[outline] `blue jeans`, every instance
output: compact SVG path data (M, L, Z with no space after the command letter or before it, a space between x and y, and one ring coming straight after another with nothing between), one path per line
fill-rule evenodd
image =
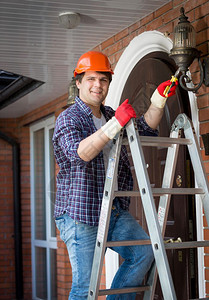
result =
M75 221L66 214L54 220L60 232L60 237L65 243L67 247L71 264L73 276L71 291L69 296L69 300L78 300L87 299L94 252L98 227L94 227ZM124 261L118 270L113 280L111 288L118 288L136 286L141 285L143 280L153 261L154 257L151 245L144 245L140 246L112 247L111 249L117 252L123 257ZM118 201L115 201L113 207L110 222L107 241L146 239L150 238L148 236L132 216L126 211L121 208ZM135 293L128 294L112 295L107 296L107 300L134 300L136 295Z

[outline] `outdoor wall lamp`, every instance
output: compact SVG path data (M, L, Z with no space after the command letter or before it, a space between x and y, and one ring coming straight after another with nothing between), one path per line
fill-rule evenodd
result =
M75 97L78 96L78 89L76 85L76 82L74 77L72 77L72 79L69 85L68 92L68 96L67 105L69 106L75 103Z
M170 52L170 57L172 57L179 68L181 72L181 76L179 78L179 82L181 87L185 90L195 92L201 87L202 83L208 87L209 85L209 59L208 57L203 60L203 63L201 62L200 57L201 52L195 48L196 46L195 30L191 24L187 19L189 18L185 16L183 7L181 7L179 21L177 25L174 29L174 40L173 47ZM200 71L200 83L193 87L187 87L185 83L190 83L191 81L190 77L186 74L190 65L191 65L196 57L198 60Z

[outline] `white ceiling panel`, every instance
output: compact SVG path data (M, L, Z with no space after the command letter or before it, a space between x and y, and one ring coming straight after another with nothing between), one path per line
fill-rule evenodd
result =
M81 54L91 49L120 31L169 2L168 0L101 0L42 0L0 0L0 26L1 30L0 55L0 69L46 82L43 85L15 102L0 110L0 118L7 118L20 117L38 107L51 101L67 92L67 88L77 61ZM81 21L78 27L74 29L64 29L59 23L58 17L61 12L66 12L73 11L79 13L81 17Z

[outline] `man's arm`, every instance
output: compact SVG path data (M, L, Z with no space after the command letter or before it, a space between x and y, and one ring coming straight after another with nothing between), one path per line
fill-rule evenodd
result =
M89 161L96 157L103 149L104 147L112 138L108 137L101 128L94 133L80 142L77 152L80 158L85 161ZM164 109L162 108L157 108L152 103L144 116L146 122L152 129L156 129L160 122L163 115ZM120 126L119 130L122 128Z
M162 118L164 111L164 107L166 103L167 97L169 97L175 94L175 90L177 85L178 85L178 81L176 81L174 87L173 85L169 92L169 93L165 98L164 92L167 86L171 85L171 81L169 79L168 81L161 83L154 92L151 98L151 104L147 111L144 115L144 117L147 123L152 129L156 129L158 126Z
M85 161L89 161L96 157L102 150L106 144L107 144L110 139L104 133L101 128L94 133L80 142L77 152L80 158Z
M81 141L78 148L77 152L80 158L84 160L85 161L89 161L96 157L103 149L109 140L113 139L117 133L121 130L130 119L136 117L136 114L134 110L130 104L128 103L128 99L126 99L117 109L115 113L115 116L108 121L108 122L93 134Z
M151 104L147 111L144 115L145 120L148 125L153 129L157 129L158 126L162 118L164 112L164 108L159 108Z

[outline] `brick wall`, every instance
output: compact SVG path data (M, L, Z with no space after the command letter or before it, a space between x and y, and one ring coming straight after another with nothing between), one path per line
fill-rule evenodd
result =
M12 172L12 147L6 142L1 140L0 143L0 208L0 237L1 241L0 248L0 299L8 299L15 298L15 277L14 244L14 234L13 211L13 195Z
M6 135L16 140L20 146L20 162L21 168L20 172L21 196L22 241L23 268L24 284L24 299L32 299L32 279L31 256L31 227L30 186L30 143L29 124L43 117L53 113L66 104L66 95L65 95L45 106L30 113L19 119L0 119L0 131ZM0 139L0 192L0 236L1 240L0 247L0 299L4 300L9 299L15 299L15 267L14 244L14 225L13 206L12 155L12 147L6 142Z
M178 21L180 7L184 6L186 13L196 30L197 34L197 48L202 51L202 57L208 53L209 28L209 1L198 0L182 1L178 0L170 2L158 10L149 15L105 41L95 47L95 50L100 50L108 55L113 66L115 66L124 50L134 37L145 31L156 30L167 34L172 33L174 27ZM29 124L51 114L58 115L66 104L67 94L36 110L28 114L17 120L0 120L0 131L1 131L17 139L20 144L21 174L21 201L23 258L24 292L24 299L32 299L32 289L31 260L31 229L30 206L30 157ZM1 164L0 169L1 175L0 179L1 183L1 188L0 203L1 207L0 214L0 235L1 239L0 250L0 299L13 299L15 295L14 256L14 241L13 237L14 233L13 214L12 175L11 165L12 163L11 152L11 146L0 139L0 158ZM59 233L58 236L57 265L58 295L59 300L66 299L68 294L71 280L71 272L67 252L64 244L59 238ZM200 124L200 134L209 132L209 88L202 86L197 95L197 101ZM209 251L205 250L206 274L206 278L209 282ZM198 76L198 68L197 63L193 63L191 69L194 82ZM203 150L201 151L207 174L209 176L209 161ZM207 294L209 294L209 287L206 281ZM102 280L104 285L104 274Z

